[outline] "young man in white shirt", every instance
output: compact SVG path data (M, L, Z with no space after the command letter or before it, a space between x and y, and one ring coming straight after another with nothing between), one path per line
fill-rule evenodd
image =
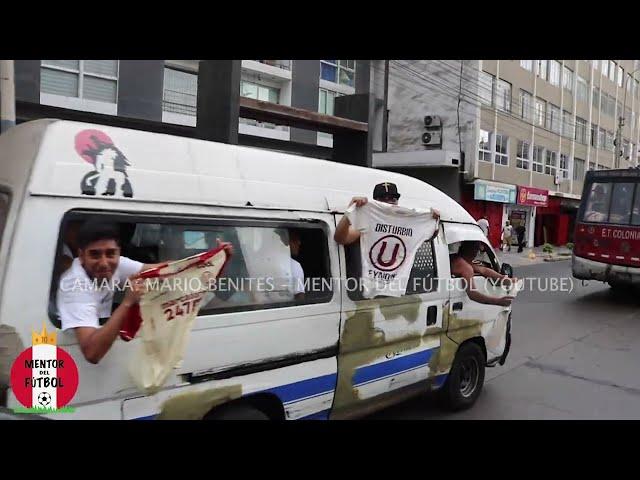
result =
M160 266L165 264L146 264L121 256L119 232L115 225L100 223L89 221L81 226L77 235L78 257L73 260L71 266L61 277L57 295L57 307L62 330L73 329L85 359L91 363L97 364L109 350L118 336L129 309L138 303L144 291L144 280L134 277L142 271ZM129 287L121 304L111 313L115 288L127 286L127 282ZM104 325L100 328L100 318L109 318ZM224 246L231 251L230 244Z
M334 240L338 243L344 245L349 245L360 239L360 232L352 226L346 214L338 224L334 236ZM373 193L373 199L382 202L397 206L400 195L395 184L388 182L375 185ZM355 203L357 209L368 203L367 197L353 197L348 207ZM440 215L439 210L433 209L433 218L439 219Z

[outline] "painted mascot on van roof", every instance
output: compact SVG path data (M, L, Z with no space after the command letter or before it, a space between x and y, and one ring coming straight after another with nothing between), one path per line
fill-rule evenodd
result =
M83 130L75 136L75 148L77 152L84 160L93 165L94 170L86 174L81 181L81 189L83 195L115 195L120 193L125 197L133 197L133 190L126 169L130 164L125 156L114 144L110 137L100 130Z

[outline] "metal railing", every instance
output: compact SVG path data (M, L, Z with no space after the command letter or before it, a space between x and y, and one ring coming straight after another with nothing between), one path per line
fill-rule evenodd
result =
M273 66L287 70L291 70L291 60L254 60L254 61L268 65Z

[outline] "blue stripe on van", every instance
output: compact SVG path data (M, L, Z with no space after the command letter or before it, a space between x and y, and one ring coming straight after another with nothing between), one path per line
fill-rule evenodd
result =
M158 416L155 414L147 416L146 416L134 418L131 420L153 420Z
M335 390L337 381L337 374L329 374L322 376L313 378L269 389L262 391L272 393L279 397L284 404L290 403L332 392Z
M388 377L403 372L412 370L426 365L433 354L435 349L430 349L403 356L395 359L356 369L353 379L354 386L358 386Z
M433 378L432 384L432 388L434 389L441 388L444 384L445 383L448 376L448 374L442 374Z

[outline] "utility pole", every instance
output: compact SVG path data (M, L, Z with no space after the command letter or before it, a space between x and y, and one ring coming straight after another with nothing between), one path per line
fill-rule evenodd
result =
M615 153L616 153L615 158L614 168L619 168L621 164L620 160L624 154L622 146L622 134L624 123L624 106L623 109L623 113L619 117L618 126L616 134L616 137L614 141Z
M623 128L625 123L626 101L627 92L629 88L628 83L633 80L634 76L640 69L635 70L625 78L625 82L623 82L624 88L624 100L621 114L619 115L618 128L616 134L616 138L614 144L616 151L615 161L614 168L619 168L621 164L620 159L623 157L624 153L622 137L623 133Z
M14 60L0 60L0 133L4 132L16 124L15 111L15 87L14 64Z

